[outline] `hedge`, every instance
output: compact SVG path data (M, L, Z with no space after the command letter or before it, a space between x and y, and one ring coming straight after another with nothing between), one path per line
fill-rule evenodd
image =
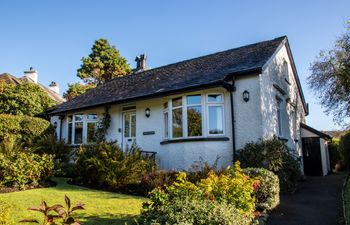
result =
M34 142L43 135L54 132L54 130L49 121L45 120L41 118L32 117L28 116L18 115L0 114L0 142L7 139L11 137L16 137L17 140L23 143L30 144Z

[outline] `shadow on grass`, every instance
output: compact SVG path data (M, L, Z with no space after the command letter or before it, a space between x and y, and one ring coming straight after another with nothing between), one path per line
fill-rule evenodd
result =
M84 225L125 225L129 225L136 224L134 220L138 218L136 216L124 215L118 215L118 217L116 217L110 216L109 218L96 216L84 217L84 221L82 221Z

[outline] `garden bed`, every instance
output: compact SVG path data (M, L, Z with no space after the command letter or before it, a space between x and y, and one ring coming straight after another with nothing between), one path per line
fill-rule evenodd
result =
M4 187L0 188L0 193L8 193L21 191L28 190L36 189L41 188L55 187L57 184L56 182L49 180L48 181L44 181L36 185L29 185L24 188L25 189L21 189L18 187Z

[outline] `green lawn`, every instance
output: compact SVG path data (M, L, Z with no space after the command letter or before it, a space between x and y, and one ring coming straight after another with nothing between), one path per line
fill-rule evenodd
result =
M133 221L133 218L140 213L141 206L143 201L148 200L145 198L94 190L77 186L67 184L65 178L54 178L53 180L59 184L55 187L36 189L12 193L0 194L0 200L4 201L10 204L11 208L11 219L15 225L21 219L30 217L39 219L38 215L39 213L26 210L29 207L34 205L37 206L44 200L50 205L59 203L64 205L64 194L71 198L72 203L83 202L85 205L86 210L78 211L78 217L80 221L87 225L124 224L124 223Z

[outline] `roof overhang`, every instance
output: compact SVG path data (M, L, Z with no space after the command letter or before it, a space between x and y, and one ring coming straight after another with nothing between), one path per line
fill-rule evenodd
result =
M303 123L300 123L300 127L313 133L319 136L320 137L328 140L332 140L332 137L329 135L317 130L316 129L309 126Z

